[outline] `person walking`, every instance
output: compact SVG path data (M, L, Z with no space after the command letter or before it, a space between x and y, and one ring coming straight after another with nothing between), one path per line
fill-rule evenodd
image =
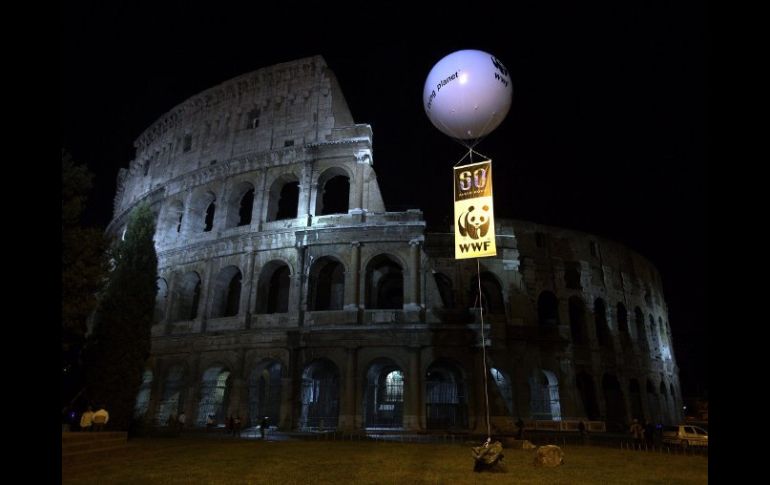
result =
M639 447L642 445L645 431L637 419L634 419L630 428L630 432L633 436L635 445Z

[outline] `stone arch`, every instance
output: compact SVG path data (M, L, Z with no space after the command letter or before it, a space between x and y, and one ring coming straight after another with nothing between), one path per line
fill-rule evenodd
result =
M184 205L182 201L178 199L174 199L168 203L158 225L159 229L168 240L176 238L182 231L182 225L184 213Z
M481 301L484 306L485 313L493 315L505 315L505 306L502 289L502 285L496 275L490 271L483 271L480 273L481 293ZM473 278L469 282L468 296L468 300L472 309L478 307L479 285L479 279Z
M495 367L491 367L490 372L492 379L496 386L502 398L510 416L513 417L514 413L512 384L508 374L501 369Z
M541 369L536 369L529 379L530 395L530 414L533 419L540 420L546 420L561 421L561 416L560 397L559 390L558 379L553 371Z
M637 339L639 343L642 350L647 351L649 347L648 344L645 327L644 317L642 311L639 306L636 306L634 311L636 331L637 333Z
M153 318L153 323L157 324L161 322L165 319L168 299L168 284L164 278L158 278L156 281L157 290Z
M564 275L564 281L566 288L578 290L582 289L581 280L581 268L579 263L575 262L565 262Z
M463 370L459 364L446 359L437 359L427 369L425 377L425 391L426 423L427 429L464 429L468 427L467 396L468 392Z
M583 345L588 343L586 328L585 311L585 304L581 298L577 296L571 296L568 301L568 308L572 340L574 344Z
M654 355L660 355L660 343L658 339L658 334L654 317L651 313L648 315L649 325L649 334L651 346L650 351L651 356Z
M327 169L318 177L317 190L315 215L340 214L347 214L349 209L350 187L351 174L343 167L335 166Z
M590 420L595 420L599 419L599 410L593 378L586 371L582 371L577 374L576 378L577 388L581 398L586 417Z
M179 278L174 294L173 309L172 315L174 321L178 321L193 320L197 318L201 289L201 278L197 272L193 271L189 271Z
M621 386L615 375L605 373L602 379L602 388L605 400L606 412L606 424L609 430L624 432L626 420L626 405Z
M313 311L340 310L344 307L345 276L345 269L344 264L335 257L331 256L324 256L314 261L310 269L309 276L309 281L308 310Z
M628 322L628 312L625 306L622 302L618 302L616 306L616 311L621 348L626 351L631 351L632 347Z
M231 265L220 270L213 282L210 317L214 318L234 316L238 315L240 308L240 303L242 279L242 274L240 270L237 266Z
M142 380L136 398L134 412L134 417L141 419L147 414L149 407L153 377L153 371L150 369L145 369L142 376Z
M612 349L612 344L609 327L607 319L606 304L602 298L596 298L594 302L594 315L597 339L600 346L606 349Z
M339 383L340 375L337 366L330 360L323 358L317 359L306 365L302 372L301 391L301 408L299 426L302 430L317 429L336 429L339 417L339 406L340 394Z
M210 190L201 190L196 192L192 199L189 212L190 218L190 232L194 234L208 232L213 229L213 225L217 198L214 192Z
M264 359L254 367L249 375L248 386L248 392L249 426L256 426L260 423L262 418L267 417L270 423L277 425L280 421L281 396L282 388L282 374L283 366L281 362L275 359Z
M644 422L645 418L643 411L642 401L640 387L638 380L634 378L629 380L629 396L631 408L631 414L633 419L637 419Z
M237 227L251 224L254 201L255 190L254 185L246 181L242 181L234 186L231 190L227 203L225 228Z
M549 291L542 291L539 296L537 305L538 313L538 324L541 326L552 326L559 325L558 306L558 300L555 294Z
M455 309L455 302L453 286L451 278L444 274L439 272L432 272L438 289L443 308L448 309Z
M650 413L649 419L655 422L660 422L659 407L659 399L655 391L655 387L650 379L648 377L646 386L646 390L649 415Z
M231 385L231 372L224 364L212 364L203 373L201 378L198 409L196 421L196 426L205 426L207 422L207 417L212 416L216 423L224 423L227 418L227 410L229 402L229 396Z
M290 172L279 176L271 183L268 195L267 214L266 221L273 221L296 218L298 213L299 195L299 180L297 176Z
M170 414L177 414L184 410L187 385L186 370L184 365L180 364L173 364L168 369L162 384L161 397L156 415L156 425L167 425Z
M281 260L273 260L264 265L261 271L258 282L258 286L257 313L267 314L278 313L287 313L288 309L291 280L291 270L288 264Z
M365 375L363 403L363 419L365 428L403 428L403 416L405 380L403 369L390 358L379 358L370 363Z
M388 254L383 253L371 258L366 267L366 309L402 309L404 300L404 284L403 267L396 258Z

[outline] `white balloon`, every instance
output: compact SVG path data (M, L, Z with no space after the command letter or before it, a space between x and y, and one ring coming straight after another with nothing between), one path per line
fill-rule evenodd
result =
M429 73L424 86L423 99L425 111L432 123L442 132L452 137L462 139L472 139L481 137L493 131L503 120L509 111L512 100L512 82L507 70L500 61L490 54L479 50L460 50L446 56L436 63Z

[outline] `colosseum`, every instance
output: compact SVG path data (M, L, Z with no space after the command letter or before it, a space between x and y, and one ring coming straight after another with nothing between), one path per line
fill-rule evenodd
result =
M486 432L486 380L492 432L509 432L520 417L530 429L575 430L581 419L594 431L618 429L635 418L672 423L680 418L681 394L660 275L650 262L629 248L590 234L517 220L496 220L498 256L476 260L454 260L452 233L428 233L421 209L386 212L375 174L371 126L354 122L337 80L320 55L249 72L194 96L168 111L137 138L135 159L120 172L109 235L120 238L132 208L147 201L157 215L156 243L160 273L150 356L136 403L136 414L162 426L171 414L186 412L188 425L203 426L212 414L217 422L238 414L251 426L266 416L279 429L359 431L388 429L415 432ZM482 316L486 337L487 373L482 358Z

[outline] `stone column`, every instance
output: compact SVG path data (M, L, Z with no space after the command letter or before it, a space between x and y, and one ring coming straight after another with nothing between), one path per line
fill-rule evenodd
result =
M214 264L214 260L209 260L206 264L206 269L202 278L201 284L200 299L198 303L198 314L195 320L200 323L199 330L202 333L206 331L206 323L208 318L210 290L213 283L212 273Z
M309 207L311 191L315 189L311 181L312 179L312 162L307 162L302 165L301 179L299 185L299 189L297 213L297 218L303 220L306 226L310 226L310 212Z
M342 392L338 430L343 431L350 432L355 430L358 413L356 407L356 381L355 377L357 373L357 348L346 348L346 365L344 371L344 382Z
M404 408L403 425L405 429L416 431L424 428L424 415L422 402L423 398L421 390L423 380L420 370L421 352L421 348L410 348L409 368L406 377L406 389L404 395Z
M360 305L360 269L361 243L357 241L351 241L350 264L346 275L345 286L345 299L344 310L358 310Z
M264 169L257 172L257 178L255 181L255 186L254 201L252 209L252 217L251 226L257 231L261 231L264 220L264 208L266 196L266 172Z
M412 310L419 311L421 298L420 291L420 246L423 239L420 237L409 241L410 251L409 263L411 267L409 269L409 290L404 307L405 310Z

